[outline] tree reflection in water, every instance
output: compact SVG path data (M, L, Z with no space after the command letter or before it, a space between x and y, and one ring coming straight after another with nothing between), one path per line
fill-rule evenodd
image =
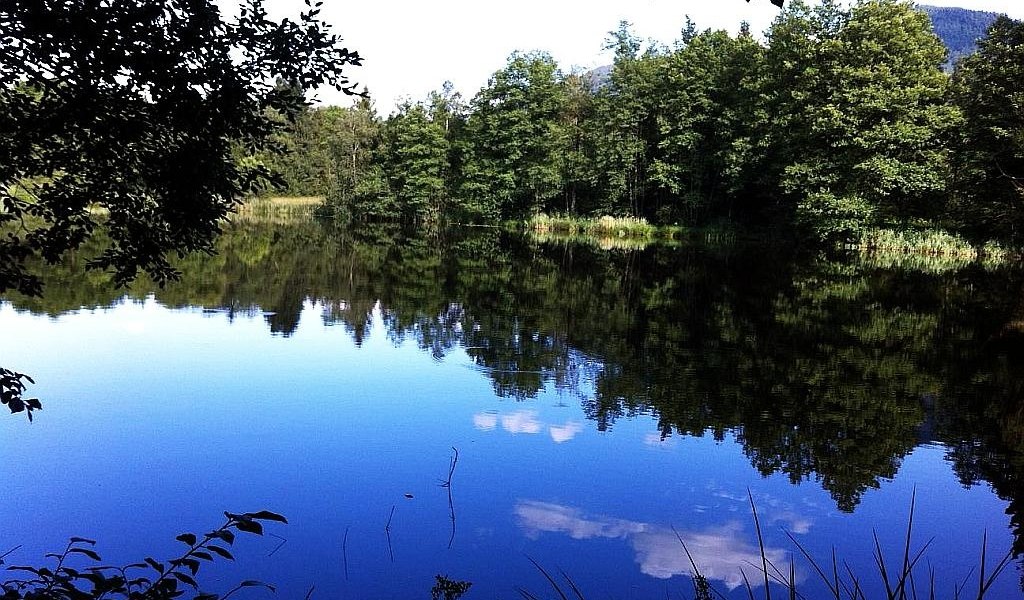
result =
M888 269L844 257L802 256L786 248L744 243L607 251L594 247L536 242L498 230L444 232L430 237L408 235L387 226L345 232L310 222L281 226L242 222L220 239L218 255L186 257L179 265L184 280L160 290L140 281L126 294L137 302L151 293L166 307L200 306L229 315L263 314L272 333L286 337L296 331L304 305L313 300L323 307L322 323L343 328L359 344L367 334L375 307L395 344L411 340L439 360L455 349L464 350L500 396L525 400L552 384L580 401L597 429L610 429L620 417L643 413L655 415L662 435L735 436L752 464L763 474L785 473L794 481L817 479L843 511L853 511L865 493L896 474L902 460L918 443L941 442L964 485L987 481L1009 503L1019 551L1023 550L1024 387L1024 296L1019 270L985 271L979 267L931 272ZM67 311L108 306L121 298L102 273L82 270L89 248L45 274L46 298L10 297L16 308L55 316ZM572 438L580 424L541 424L524 412L508 415L478 415L477 427L548 427L553 440Z

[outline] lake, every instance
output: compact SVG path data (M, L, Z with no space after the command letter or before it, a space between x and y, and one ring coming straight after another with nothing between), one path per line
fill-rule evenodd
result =
M273 583L284 598L428 598L436 574L474 583L466 598L520 598L519 587L543 598L557 595L534 561L569 589L563 573L589 598L691 598L691 567L680 538L712 586L727 598L746 598L744 572L759 598L764 594L752 500L764 535L765 555L810 596L823 597L824 585L793 539L830 571L832 548L873 598L883 588L872 554L876 535L891 572L899 569L912 504L912 553L930 541L914 580L923 591L932 568L940 598L964 582L976 591L983 535L987 535L989 568L1011 549L1024 549L1021 521L1024 511L1024 271L934 260L894 261L714 237L642 248L544 241L488 228L414 237L384 227L347 232L311 223L238 223L220 241L218 255L180 260L184 279L161 290L141 281L129 290L114 290L105 275L81 270L82 255L47 273L44 298L9 297L0 306L0 365L33 375L44 408L31 424L20 414L0 418L6 454L0 465L4 507L0 554L18 546L5 563L38 565L72 536L93 537L106 564L173 558L182 548L174 536L219 527L224 511L274 510L290 520L234 543L235 562L217 562L199 572L203 590L222 593L244 578ZM1014 562L991 590L991 598L1021 598L1019 566ZM235 597L271 597L256 587Z

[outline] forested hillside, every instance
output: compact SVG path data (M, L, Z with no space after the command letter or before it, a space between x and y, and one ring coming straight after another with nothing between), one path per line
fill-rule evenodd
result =
M947 47L950 53L948 64L950 68L961 58L972 53L976 50L977 41L983 37L988 28L999 15L997 13L949 7L922 6L918 7L927 13L932 21L935 32Z
M612 216L642 218L655 224L702 225L729 222L756 228L778 228L803 237L849 241L879 227L904 230L945 229L979 242L991 239L1024 242L1024 24L1002 16L994 21L978 52L961 61L952 76L943 71L947 50L933 32L928 14L901 0L861 0L848 9L831 0L812 8L801 2L787 3L761 43L745 29L736 35L686 24L673 46L646 47L625 22L607 40L615 58L605 84L597 87L586 73L566 72L545 52L516 52L473 98L463 98L447 84L424 100L407 102L383 119L368 100L349 108L314 108L301 117L296 135L280 141L296 150L289 159L264 158L286 176L288 194L325 196L330 213L351 220L398 219L428 227L451 222L491 223L523 219L542 213L585 217Z

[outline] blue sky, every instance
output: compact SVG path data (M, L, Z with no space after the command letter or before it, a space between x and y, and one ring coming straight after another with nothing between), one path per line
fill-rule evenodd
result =
M399 98L421 99L449 79L465 97L471 97L514 50L544 50L550 52L564 69L575 67L586 69L610 62L609 56L602 51L603 41L620 20L630 21L639 36L668 44L676 39L688 13L700 28L737 29L741 21L749 21L755 33L765 30L779 10L767 0L608 0L518 0L514 3L473 0L448 0L441 2L424 2L420 0L325 0L322 14L352 47L365 57L365 67L350 70L352 79L368 86L382 115L390 112ZM1024 20L1024 0L930 0L927 4L1003 12ZM281 11L301 5L298 0L268 0L271 8ZM326 103L346 104L346 97L324 91L319 98Z

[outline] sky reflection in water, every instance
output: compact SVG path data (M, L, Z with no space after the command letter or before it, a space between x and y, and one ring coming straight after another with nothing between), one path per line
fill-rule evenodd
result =
M912 492L917 488L916 542L935 537L929 558L945 591L977 563L983 530L997 555L1012 544L1007 507L987 483L964 489L947 459L952 451L920 427L907 454L901 445L877 449L780 444L781 462L763 474L752 465L772 461L769 433L786 442L795 430L822 426L800 414L773 415L767 401L762 422L739 422L715 434L681 435L665 422L730 422L730 390L716 377L733 369L729 351L708 358L714 377L681 368L676 378L627 371L611 359L621 340L609 334L604 347L586 338L585 324L575 323L575 344L546 324L508 318L502 297L482 293L476 302L419 305L421 318L355 297L227 309L219 302L172 308L150 296L119 301L109 308L62 310L49 317L0 305L0 364L29 373L40 383L31 391L44 399L44 410L31 426L18 417L0 420L9 459L0 463L4 502L23 509L7 513L0 524L0 551L25 544L8 562L34 562L75 534L96 538L107 562L133 562L145 556L169 557L176 549L175 534L215 527L222 511L275 510L291 520L270 538L239 540L237 563L218 566L208 588L223 592L231 581L255 577L280 585L279 597L302 597L312 584L321 598L425 598L437 573L475 582L470 598L515 598L517 585L545 595L549 586L527 558L570 575L590 597L637 598L689 595L689 563L676 536L677 531L712 584L731 597L743 598L741 567L757 586L759 557L747 494L754 496L765 533L767 556L784 570L796 549L783 533L788 530L817 557L829 558L832 544L869 585L878 585L871 557L873 528L893 562L899 559ZM624 403L612 419L597 400L639 389L670 392L657 411ZM659 351L658 360L679 360L664 348L688 348L703 332L667 332L654 328L639 344ZM874 482L858 492L852 514L836 504L843 479ZM453 446L460 454L451 488L457 528L452 549L446 478ZM895 395L904 392L898 371L890 388L864 381L863 389L835 392L856 399L880 389ZM784 470L799 464L832 468L825 482L813 470L796 486ZM995 598L1020 597L1013 573L1001 579ZM730 329L703 347L711 353L735 343ZM797 580L812 590L817 576L798 559ZM517 331L504 355L494 331ZM608 309L599 331L618 328L616 310ZM720 393L692 414L689 398ZM821 309L822 301L813 298L793 312ZM390 553L383 529L393 508ZM855 365L846 347L839 365ZM859 426L853 414L841 427ZM897 346L896 358L914 354ZM589 343L604 354L580 350Z
M21 561L53 549L71 534L98 537L109 558L126 560L173 551L173 534L214 524L220 510L274 509L286 514L293 524L274 531L289 541L271 558L266 556L278 540L244 541L237 565L227 565L221 580L258 574L293 595L313 583L325 594L359 597L423 596L436 572L473 580L478 596L513 597L514 585L546 589L525 556L564 570L587 589L609 590L617 599L686 588L690 567L672 528L680 533L705 575L721 588L739 592L742 567L756 586L759 558L745 493L749 486L763 514L771 561L785 566L794 549L781 533L783 527L819 551L838 541L853 566L870 573L865 534L874 526L889 543L898 543L913 484L922 485L921 510L953 501L976 532L986 525L997 544L1008 544L1000 503L982 488L960 489L937 449L920 449L905 461L898 480L867 496L855 515L842 514L815 483L792 487L784 477L760 478L731 439L661 437L649 416L619 422L612 431L597 432L579 409L553 388L526 404L499 399L465 357L454 353L438 363L411 344L390 344L378 316L361 347L316 322L321 307L307 304L299 330L290 338L267 336L260 318L227 319L197 310L168 310L152 300L48 319L0 308L0 327L31 344L17 352L18 367L33 373L41 383L35 391L48 400L42 419L30 426L13 419L3 421L4 436L20 457L1 466L6 500L16 505L48 507L4 522L2 544L25 543ZM453 484L458 530L453 550L446 551L447 509L437 482L445 475L449 446L461 449ZM931 560L952 568L975 558L975 548L958 549L959 538ZM920 538L951 535L941 509L919 519ZM388 561L382 529L391 506L397 506L394 525L395 564ZM349 528L350 579L345 580L339 565L340 535ZM798 580L807 581L807 567L798 567Z

